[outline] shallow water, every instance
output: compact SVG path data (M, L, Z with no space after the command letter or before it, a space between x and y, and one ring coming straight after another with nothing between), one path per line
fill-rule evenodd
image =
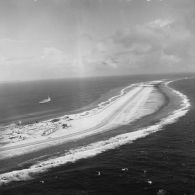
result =
M171 84L177 89L187 95L190 99L192 107L189 113L183 117L177 122L164 127L162 131L157 132L146 137L137 140L132 143L121 146L113 150L107 151L91 158L80 160L75 163L70 163L53 169L46 173L37 176L35 180L31 181L22 182L7 189L2 189L2 193L27 194L156 194L161 188L168 193L166 194L191 194L195 192L194 182L195 184L195 149L194 145L195 141L194 125L193 121L195 98L195 86L193 86L194 80L186 80ZM122 168L129 168L123 172Z
M20 120L23 122L33 122L37 120L45 119L54 117L57 115L68 113L94 103L97 103L97 100L102 98L102 96L109 97L109 92L113 89L126 86L136 82L145 81L163 78L165 77L164 75L152 76L140 76L106 77L93 78L81 79L72 79L56 80L23 82L15 83L8 83L0 84L0 125L7 123L16 122ZM39 104L39 101L46 99L48 95L52 98L51 102L44 104ZM170 77L166 76L168 78Z

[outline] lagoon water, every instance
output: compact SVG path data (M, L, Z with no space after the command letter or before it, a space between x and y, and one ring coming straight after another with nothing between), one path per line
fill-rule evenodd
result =
M107 77L71 79L56 80L38 81L21 82L0 84L0 124L8 124L12 122L17 122L18 120L31 122L32 121L39 120L70 112L84 107L94 102L100 98L105 94L111 90L119 87L123 87L136 82L146 80L151 80L150 76L137 76L131 77L127 76L125 77ZM43 104L39 104L39 100L40 101L48 97L49 95L52 99L50 103Z
M54 117L54 116L63 114L71 112L75 112L79 109L85 108L85 106L91 105L95 105L96 101L107 95L114 89L130 85L130 84L145 81L168 78L174 78L179 76L177 75L138 75L134 76L126 76L104 77L90 78L68 79L55 80L37 81L20 82L8 83L0 83L0 125L7 124L21 120L23 122L32 122ZM50 103L43 104L39 104L40 101L48 97L49 95L52 99Z
M79 160L73 163L68 163L50 170L37 176L32 180L12 183L7 186L2 186L0 190L1 194L86 194L130 194L135 195L140 194L191 194L195 193L195 128L194 119L195 111L194 107L195 103L195 79L176 81L171 86L186 95L190 100L191 104L190 111L176 122L165 126L162 130L143 138L134 141L111 150L105 151L93 157ZM0 114L0 124L11 123L20 120L29 122L55 116L77 110L94 102L113 89L126 86L132 83L165 78L163 75L151 76L146 76L97 78L69 80L43 81L9 84L1 84L0 107L2 111ZM37 103L49 95L50 95L52 99L51 103L43 105ZM175 78L175 75L168 75L166 78ZM128 125L124 127L128 131ZM20 169L24 168L21 164Z

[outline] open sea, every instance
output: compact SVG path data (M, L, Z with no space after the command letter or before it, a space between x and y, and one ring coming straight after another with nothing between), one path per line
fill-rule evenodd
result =
M66 163L35 176L33 180L29 180L11 183L6 186L0 186L0 194L21 195L35 194L44 195L57 194L70 195L169 195L191 195L195 194L195 89L195 78L174 82L170 86L183 93L189 98L191 106L189 112L174 123L164 126L160 130L145 137L134 140L109 150L104 150L88 157L84 156L75 161ZM88 105L95 106L102 98L109 97L109 93L116 93L115 90L137 82L153 80L168 79L173 79L185 75L147 75L149 76L139 75L140 76L106 77L79 79L71 79L27 82L9 83L0 84L0 126L21 120L24 123L28 123L42 120L63 114L70 113L89 108ZM38 102L49 95L52 100L49 104L40 105ZM127 125L123 127L127 133L130 127ZM19 169L24 169L26 165L21 165Z

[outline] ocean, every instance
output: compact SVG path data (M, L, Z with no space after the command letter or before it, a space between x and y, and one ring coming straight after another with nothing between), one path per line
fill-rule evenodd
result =
M89 105L95 105L97 100L102 98L108 92L113 89L120 88L135 82L144 81L150 80L150 76L136 76L128 77L130 76L122 77L101 77L93 78L65 79L57 80L35 81L22 82L8 83L4 83L0 84L0 110L1 108L0 117L0 125L8 124L10 123L17 122L20 120L25 123L38 121L53 117L59 115L66 114L72 112L77 112L78 109L82 109ZM39 104L40 101L48 97L50 96L52 100L49 104Z
M33 180L14 182L0 188L0 194L65 194L69 195L92 194L102 195L113 194L129 194L136 195L155 194L159 195L168 194L195 194L195 127L194 121L195 109L195 87L194 85L195 79L188 79L186 80L181 80L171 84L172 87L186 95L190 100L191 107L188 113L173 123L162 127L160 130L145 137L140 138L107 150L103 150L96 154L92 155L86 155L71 162L66 163L35 176ZM133 83L144 81L168 78L172 79L182 75L147 75L149 76L139 75L141 76L109 77L81 79L40 81L33 82L1 84L0 88L1 90L0 99L0 121L1 125L15 122L19 120L26 123L44 119L66 113L75 112L81 109L86 109L89 105L93 106L103 98L107 97L110 92ZM41 105L38 102L49 95L52 99L51 104ZM85 150L85 145L96 143L96 140L92 137L88 143L85 139L82 144ZM17 169L25 169L27 165L25 163L20 165ZM121 128L126 132L131 131L127 125ZM54 156L59 156L58 151L53 151ZM35 163L41 159L35 160L29 163ZM112 139L112 137L105 137L104 139ZM80 150L80 155L86 151ZM98 139L102 139L101 134Z

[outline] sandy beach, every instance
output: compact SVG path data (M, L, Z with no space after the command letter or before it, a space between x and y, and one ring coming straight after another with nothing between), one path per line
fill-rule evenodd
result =
M64 124L65 121L69 122L67 129L61 128L45 136L43 134L39 134L36 138L30 138L26 140L5 144L0 150L1 183L0 184L5 184L14 181L20 181L30 179L32 174L43 172L51 168L70 162L74 162L79 159L91 157L107 150L112 149L146 136L159 130L165 125L172 123L187 112L190 105L189 101L186 96L170 87L167 85L172 81L150 81L152 82L134 84L123 89L120 94L115 97L110 98L109 100L98 105L98 107L92 110L74 115L63 116L56 121L59 124ZM12 170L19 166L25 166L29 168L9 172L8 170ZM52 157L52 153L60 152L62 150L64 154L57 157ZM41 125L45 125L44 131L47 131L49 121L41 122ZM128 124L128 131L120 127L127 125ZM49 157L49 160L40 160L45 157Z
M91 110L76 114L70 115L66 115L58 118L37 123L29 125L12 127L4 131L3 140L3 145L0 150L0 159L8 158L23 154L38 150L54 145L60 144L71 140L85 138L83 137L89 136L103 132L108 131L117 127L131 123L143 117L151 114L157 111L162 105L164 103L163 94L159 92L156 86L163 82L161 81L155 81L151 82L134 84L123 89L121 91L119 95L112 97L108 100L97 105L99 106Z

